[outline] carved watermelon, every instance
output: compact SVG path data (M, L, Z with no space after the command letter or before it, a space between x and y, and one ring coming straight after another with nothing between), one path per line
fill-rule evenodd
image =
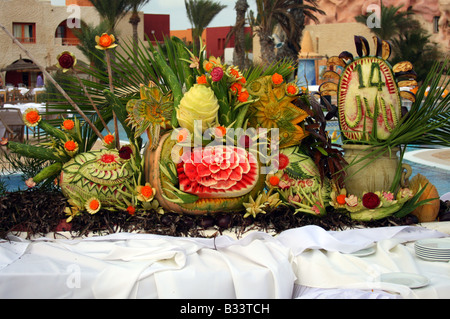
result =
M102 206L106 206L112 207L119 203L122 197L121 192L130 192L127 187L127 182L132 176L132 170L127 161L120 158L118 151L114 150L99 150L79 154L64 165L60 177L60 184L63 194L68 198L73 200L78 206L83 207L86 201L95 196L101 202Z
M370 134L374 131L374 121L376 124L376 137L383 140L388 138L393 128L397 125L401 115L401 102L398 89L392 71L385 61L375 57L365 57L354 61L347 66L342 74L339 86L338 104L341 129L346 137L355 140L361 140L365 133Z
M244 149L237 147L221 146L213 146L195 150L189 154L183 154L182 160L177 166L180 189L185 192L196 195L200 198L213 198L236 197L244 195L252 190L257 183L258 179L258 164L255 157Z
M344 51L338 56L330 57L327 62L327 66L331 68L323 74L327 80L319 88L319 92L323 95L337 94L338 101L339 121L342 133L348 139L358 141L373 139L386 140L398 124L401 118L401 98L409 99L414 103L415 97L413 93L406 91L400 91L398 87L413 87L417 85L416 76L411 63L406 61L398 63L393 67L386 61L392 52L389 42L380 40L377 36L373 37L376 50L376 56L370 56L369 44L365 38L360 36L355 36L355 44L359 57L354 57L351 53ZM334 71L340 68L344 69L340 75Z
M221 170L209 162L208 158L196 159L195 155L208 155L213 149L203 149L197 153L187 153L180 156L186 160L186 169L182 161L172 162L173 152L177 153L176 141L170 139L170 132L161 137L158 147L154 150L147 148L144 153L144 171L146 182L150 183L156 190L155 198L163 208L167 211L197 215L221 212L239 212L244 210L243 203L248 202L250 196L255 197L265 186L265 175L259 173L260 163L243 149L234 147L222 149L222 157L218 157L216 164L220 161ZM221 153L219 149L214 148L214 155ZM210 163L208 167L201 166L204 162ZM173 176L169 173L170 177L164 171L173 172ZM180 199L188 198L190 200L184 202ZM222 160L228 158L228 161Z

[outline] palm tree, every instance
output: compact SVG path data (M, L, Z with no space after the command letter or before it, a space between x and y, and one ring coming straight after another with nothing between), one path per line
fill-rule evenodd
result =
M102 21L96 26L92 24L87 24L83 23L80 29L73 29L74 35L79 39L80 43L76 46L86 57L92 66L98 69L104 69L104 51L98 50L95 49L96 42L95 41L96 36L103 33L107 31L106 22Z
M235 5L236 15L236 24L234 28L235 32L234 31L235 37L235 46L233 56L233 64L237 66L242 70L245 66L245 54L246 56L245 47L245 16L246 12L249 7L247 0L237 0Z
M386 7L382 3L381 8L381 15L380 28L372 28L370 31L380 38L391 42L393 54L391 57L391 64L402 61L410 61L414 64L414 68L417 74L417 80L419 83L423 81L436 60L439 60L441 54L436 44L431 42L429 34L414 17L415 13L412 7L407 8L407 10L402 10L403 5L397 6L390 6ZM355 17L356 21L366 24L369 14Z
M133 41L134 45L137 45L138 41L138 26L140 22L139 11L142 7L150 2L150 0L128 0L128 1L131 6L131 10L132 14L128 22L132 25L133 29ZM136 49L135 52L136 54Z
M410 6L407 10L401 10L404 5L396 6L389 6L387 7L381 4L380 21L380 28L371 28L371 32L378 36L380 39L387 40L391 40L395 38L400 34L406 31L411 29L420 28L420 23L413 18L414 12ZM360 15L355 17L356 21L367 25L367 20L372 13L367 13L364 15Z
M318 21L316 14L325 14L325 12L321 10L317 7L317 0L312 1L292 1L293 3L297 2L297 6L293 7L290 11L290 14L293 18L293 24L286 25L283 29L286 36L285 42L283 46L277 50L277 60L280 60L284 58L292 60L297 61L299 53L301 49L300 43L305 26L305 22L306 18L310 18L312 20L317 23ZM309 2L311 5L304 4L304 2Z
M417 74L417 82L421 83L425 80L435 62L440 60L442 58L441 53L436 43L430 42L431 35L428 32L422 28L408 30L396 38L392 40L394 53L391 62L393 65L402 61L411 61L414 66L414 70Z
M300 47L300 41L304 25L304 21L305 17L309 17L312 21L319 22L314 14L326 14L317 7L317 0L256 0L257 8L257 16L253 24L257 26L256 31L260 37L261 53L262 59L264 64L271 64L276 60L275 51L275 44L272 36L274 29L277 23L285 35L286 39L285 47L286 45L290 51L285 55L296 60Z
M107 27L107 33L113 33L118 23L133 7L129 0L116 0L112 1L108 0L90 0L90 1L96 9L99 14L104 21L106 21Z
M226 7L226 5L222 5L218 2L215 2L211 0L185 0L185 4L187 15L192 27L192 33L193 41L196 47L199 48L199 40L201 37L204 30L210 23L219 12Z

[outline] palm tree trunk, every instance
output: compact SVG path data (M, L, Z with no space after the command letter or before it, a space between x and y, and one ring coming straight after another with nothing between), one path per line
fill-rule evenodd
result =
M137 48L139 39L138 32L138 26L140 22L140 18L138 13L137 11L133 11L132 15L130 18L129 22L132 26L133 34L133 51L137 56Z
M276 58L275 53L275 46L273 41L271 38L271 34L268 34L264 32L260 32L259 34L260 38L261 56L261 60L266 67L275 62Z
M246 0L237 0L235 5L236 15L236 23L235 42L235 46L233 56L233 64L237 66L242 70L245 68L245 14L249 6Z

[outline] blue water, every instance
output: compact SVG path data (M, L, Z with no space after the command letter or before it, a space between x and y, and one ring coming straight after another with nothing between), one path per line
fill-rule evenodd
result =
M27 188L21 174L12 174L8 175L0 175L0 182L3 183L7 191L12 192L22 190L26 190Z

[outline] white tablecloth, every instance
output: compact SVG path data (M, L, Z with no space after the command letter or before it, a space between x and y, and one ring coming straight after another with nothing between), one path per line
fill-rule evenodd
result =
M60 239L42 238L28 241L14 236L0 243L0 298L244 298L258 299L267 298L390 298L450 298L450 264L445 262L432 262L419 259L414 253L413 242L423 238L448 237L446 233L421 227L405 226L370 229L357 229L335 232L327 231L315 226L307 226L286 231L274 237L262 232L254 232L239 240L226 236L219 236L214 239L182 238L145 234L120 233L101 237L92 237L81 239ZM422 274L430 280L430 285L417 289L411 289L403 285L382 283L376 278L382 273L397 271ZM376 254L364 257L357 257L349 254L371 245L376 245Z

